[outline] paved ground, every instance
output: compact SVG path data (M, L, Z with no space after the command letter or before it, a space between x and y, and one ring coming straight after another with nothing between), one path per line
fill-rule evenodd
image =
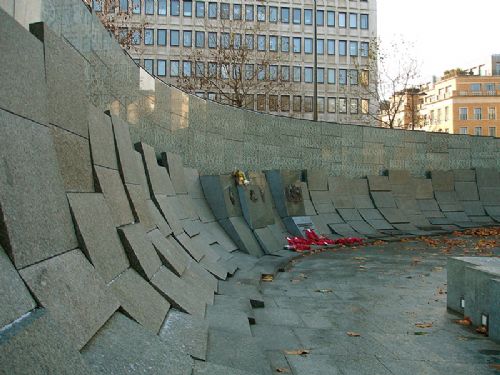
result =
M499 250L492 241L499 238L489 237L460 236L380 244L355 248L338 249L303 257L293 262L288 272L281 273L271 282L263 283L262 289L267 307L255 310L256 324L252 326L252 332L266 352L276 373L283 372L297 375L374 374L498 374L492 365L500 364L500 346L472 330L453 322L460 317L446 311L446 257L453 255L500 254ZM308 354L299 355L294 352L306 350ZM423 323L425 328L418 328L417 323Z

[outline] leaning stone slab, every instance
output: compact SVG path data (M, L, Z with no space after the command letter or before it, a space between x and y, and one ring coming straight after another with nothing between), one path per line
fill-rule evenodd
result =
M383 219L369 219L368 218L367 223L377 230L391 230L395 228L389 223L389 222L382 218Z
M436 170L431 172L432 184L435 192L450 192L454 191L454 176L452 171L442 171Z
M408 170L394 170L392 169L388 171L388 173L389 181L391 185L409 185L411 180L411 178L410 174Z
M208 271L219 279L224 280L226 279L229 272L222 261L214 261L211 259L206 258L208 257L204 257L200 260L199 264Z
M483 216L485 215L485 211L481 202L479 201L461 201L462 205L464 209L464 212L469 216Z
M191 262L181 278L183 280L190 285L201 290L207 298L206 300L210 305L213 301L213 295L218 289L218 280L210 273L198 263L192 260Z
M480 187L479 190L480 199L483 203L485 205L500 205L500 187L496 186L498 187Z
M168 170L173 187L176 194L187 194L188 192L186 183L184 175L184 168L182 159L180 155L169 152L162 152L161 155L163 164Z
M158 333L164 321L170 306L169 302L165 299L144 279L134 270L130 268L118 276L110 285L122 308L126 314L154 334Z
M308 169L306 172L307 184L310 191L328 191L328 176L325 170L319 169Z
M177 242L172 238L169 240L163 236L163 234L157 229L148 233L147 235L149 239L153 244L161 259L163 264L167 266L175 273L179 276L183 274L190 261L189 255L177 244L177 246L173 245L173 242Z
M172 208L173 212L177 218L177 219L182 220L191 218L187 211L185 203L181 201L181 199L177 196L167 196L164 198L168 203L168 205Z
M7 329L2 331L0 342L0 374L5 375L25 374L36 375L56 374L61 375L91 375L96 374L85 363L82 357L71 341L61 332L61 328L53 318L47 309L40 308L35 310L15 323Z
M79 350L90 340L99 329L119 307L119 302L111 292L102 279L80 251L76 249L23 269L20 274L40 304L50 310L52 316L62 334L70 339L75 348Z
M136 148L142 155L146 173L150 189L153 195L157 195L172 196L176 194L166 169L158 165L155 150L150 146L144 143L140 142L135 145Z
M146 203L152 216L152 218L157 227L160 231L165 237L168 236L174 232L172 230L161 213L158 209L154 202L151 200L147 200Z
M238 192L233 179L230 175L208 175L204 176L200 176L200 179L206 199L214 215L218 220L225 219L229 217L242 216L241 206L239 201Z
M384 176L372 175L367 177L370 190L371 191L391 191L391 187L389 183L389 179L388 176Z
M187 283L166 268L162 266L158 272L154 276L151 280L152 285L175 307L190 314L203 318L205 313L205 301L201 290Z
M220 244L228 251L230 252L234 251L238 249L238 247L233 240L229 237L228 233L224 230L218 222L212 222L205 225L205 226L210 233L216 240Z
M208 323L202 319L171 308L158 336L170 346L179 348L183 352L187 353L194 358L205 360L206 356L208 340Z
M175 207L171 204L176 203L172 200L167 199L176 197L169 197L162 195L155 195L154 200L157 204L157 206L163 216L166 220L169 226L172 230L175 235L178 235L184 232L179 216L178 217Z
M381 213L388 222L392 224L399 223L408 223L409 221L408 219L399 208L381 208L380 211Z
M68 197L81 249L86 255L106 283L110 282L114 278L129 267L129 262L125 252L121 244L118 234L114 225L110 211L102 194L96 193L91 194L85 193L71 193Z
M369 195L352 195L352 199L354 204L355 209L371 209L375 207L372 200Z
M268 227L265 227L254 230L254 233L261 247L266 254L272 254L282 249L284 247L276 239Z
M476 172L477 184L479 188L495 188L500 186L500 176L499 172L495 169L491 168L476 168Z
M92 164L112 169L118 170L118 163L112 124L110 116L103 112L102 110L90 105L88 113L89 119L89 132L92 155Z
M329 235L331 232L327 224L324 219L324 215L314 215L316 216L311 216L310 218L314 226L317 233L317 234L324 235ZM283 238L285 237L284 235Z
M336 211L334 205L331 203L314 203L314 211L318 213L316 214L328 214L335 213Z
M37 124L0 110L0 138L2 142L0 149L0 158L2 162L0 169L0 205L2 213L0 220L0 242L18 269L22 268L74 248L78 246L67 201L51 135L49 129Z
M0 245L0 293L1 297L0 312L0 329L36 307L36 304L15 268Z
M395 208L397 207L392 192L388 191L373 191L371 194L372 197L376 207L380 209L381 208Z
M175 197L185 212L188 219L193 220L198 220L199 216L197 215L193 201L189 195L185 194L180 194Z
M291 234L295 236L306 236L305 231L308 229L316 230L313 222L310 217L306 216L297 216L295 217L288 217L283 219L283 223L285 226L287 231Z
M460 201L477 201L479 200L479 196L476 183L474 182L455 182L455 190Z
M383 217L378 209L360 209L359 212L362 217L365 221L372 220L379 220L383 219Z
M103 193L112 215L115 225L118 226L128 224L134 222L134 218L130 206L121 178L118 171L97 166L93 166L95 171L99 188L98 191Z
M304 196L307 198L306 192L302 190L301 171L285 170L270 170L265 172L268 184L277 210L281 218L305 215Z
M161 267L162 263L151 242L148 238L143 226L139 223L134 224L130 224L117 229L131 264L134 269L143 277L150 280L159 269Z
M185 167L184 172L185 181L188 193L193 199L204 199L204 195L199 176L198 170L193 168L189 168Z
M332 231L343 237L359 237L360 235L357 231L352 228L349 224L343 223L345 224L328 224Z
M125 184L126 191L132 211L134 216L135 222L140 222L144 227L147 232L156 228L156 225L147 202L148 197L145 193L141 185Z
M200 219L201 221L205 223L214 222L216 219L213 214L211 209L207 202L204 198L193 198L192 201L194 209L197 215Z
M138 153L134 150L131 140L128 123L124 121L115 115L111 115L111 118L118 157L118 163L120 172L124 182L128 184L143 184L144 175L144 168L142 162L142 158L139 158L139 163L137 157Z
M219 222L240 250L246 252L251 255L258 257L262 256L263 252L254 235L242 217L233 217L226 219Z
M343 220L347 222L348 221L359 221L363 220L358 211L359 210L353 209L339 209L338 211Z
M205 252L203 247L204 245L199 242L195 240L195 237L192 239L184 233L183 234L177 235L176 238L179 242L186 250L190 254L192 258L199 262L205 255ZM206 246L210 246L207 243Z
M200 220L196 220L186 219L182 221L182 225L184 230L188 236L192 238L193 237L199 235L203 230L204 232L204 225ZM217 240L213 239L214 243ZM212 241L208 244L213 243Z
M120 313L116 313L97 334L92 341L82 352L85 361L97 374L104 375L129 374L133 373L150 374L191 375L192 371L192 361L188 354L183 352L178 348L168 345L156 335L144 330L141 326Z
M272 201L265 198L264 190L257 185L250 184L246 186L238 186L237 189L243 216L251 229L263 228L274 223L274 218L272 208Z
M413 181L416 187L416 199L420 200L427 199L433 199L434 197L434 192L432 184L432 182L430 179L418 178L414 178Z
M369 224L367 222L360 220L362 221L349 221L348 224L357 232L369 237L382 237L382 234L379 232Z

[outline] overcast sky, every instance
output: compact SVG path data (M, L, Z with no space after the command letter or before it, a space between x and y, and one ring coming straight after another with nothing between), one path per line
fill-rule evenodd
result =
M473 1L463 0L377 0L378 20L378 34L382 41L403 38L414 43L415 47L415 55L421 63L422 82L431 81L432 75L441 76L443 71L451 68L460 67L464 69L484 63L491 54L500 54L500 0L477 0Z

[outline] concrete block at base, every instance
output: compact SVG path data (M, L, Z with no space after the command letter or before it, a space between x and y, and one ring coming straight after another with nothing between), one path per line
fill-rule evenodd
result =
M264 254L258 242L253 233L247 225L242 217L232 217L220 221L221 225L229 236L234 242L239 249L251 255L258 257L262 256Z
M310 229L316 230L316 229L310 217L306 216L301 216L297 217L289 217L282 219L287 231L291 234L295 236L305 236L305 230Z

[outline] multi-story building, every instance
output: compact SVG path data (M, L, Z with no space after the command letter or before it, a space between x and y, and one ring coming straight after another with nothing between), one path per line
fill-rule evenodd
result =
M234 20L256 26L248 28L252 42L256 50L266 53L270 60L266 68L266 79L286 80L290 85L278 92L262 93L256 92L250 93L254 100L245 100L246 106L256 110L307 119L313 119L314 75L314 44L317 52L317 107L319 120L370 124L373 118L366 113L379 107L369 95L370 90L362 89L370 73L368 68L371 40L377 36L376 0L297 0L291 1L273 0L265 1L255 0L239 1L217 0L119 0L119 9L130 13L126 20L129 26L145 24L142 37L132 35L132 48L128 52L146 71L175 86L181 86L179 77L185 78L197 74L197 69L209 69L209 60L204 64L194 64L192 57L199 51L209 51L226 40L224 25ZM224 102L224 96L213 90L204 88L192 91L198 95ZM218 75L225 75L221 66L215 67ZM94 0L94 10L100 11L99 1ZM237 40L237 34L229 40Z

